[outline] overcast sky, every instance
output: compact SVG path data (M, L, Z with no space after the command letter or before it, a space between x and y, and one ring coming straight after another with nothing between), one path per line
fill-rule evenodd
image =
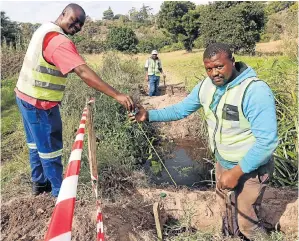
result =
M59 15L65 6L70 3L76 3L82 6L87 14L92 18L97 20L102 19L102 13L110 6L114 14L127 14L129 10L133 7L140 9L143 4L152 8L152 13L157 14L163 1L17 1L1 0L0 5L1 11L5 11L7 15L11 20L21 22L42 23L50 21L54 21ZM203 3L207 3L208 1L198 1L192 1L197 4Z

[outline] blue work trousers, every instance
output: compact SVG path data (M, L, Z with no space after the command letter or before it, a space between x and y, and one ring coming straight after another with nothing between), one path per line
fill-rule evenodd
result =
M39 109L23 100L17 97L16 98L17 103L22 116L26 136L27 144L29 148L29 157L31 169L31 173L32 181L41 184L46 183L49 179L52 189L52 195L56 197L58 196L62 181L63 166L61 160L63 144L62 141L62 122L58 105L48 110Z
M149 86L150 84L149 92L149 96L158 96L159 92L159 88L160 76L152 75L147 76L149 77Z

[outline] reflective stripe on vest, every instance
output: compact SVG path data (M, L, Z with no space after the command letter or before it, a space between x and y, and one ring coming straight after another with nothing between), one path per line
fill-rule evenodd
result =
M43 59L42 48L43 40L47 33L52 32L58 32L66 36L62 31L60 27L52 23L48 23L42 25L34 34L31 40L23 62L22 70L21 70L17 85L18 90L29 96L42 100L55 101L61 101L63 97L63 93L65 89L66 85L67 75L63 75L58 68L46 62L44 58Z
M251 147L252 147L256 140L251 131L250 124L243 114L242 105L244 93L252 81L259 80L255 77L246 79L235 87L229 88L221 98L216 108L216 115L210 108L214 94L216 90L216 86L212 83L211 79L207 78L204 80L200 89L199 96L200 101L204 109L206 121L208 125L209 141L211 150L215 153L216 149L222 158L231 162L239 162L246 154Z
M160 65L161 67L160 61L159 59L155 60L154 60L151 58L149 58L148 61L148 75L153 75L160 76L160 70L159 72Z

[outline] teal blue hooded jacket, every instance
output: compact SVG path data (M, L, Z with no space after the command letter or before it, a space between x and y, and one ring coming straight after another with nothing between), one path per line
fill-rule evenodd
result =
M238 163L244 173L252 172L262 165L266 164L270 159L278 144L277 123L274 95L268 85L262 81L257 81L250 84L245 93L243 103L243 111L244 115L251 125L251 130L256 139L255 143L242 160ZM197 110L202 107L199 97L199 93L202 81L194 87L194 88L188 96L180 102L162 109L154 110L149 110L149 122L173 121L183 119ZM241 62L236 62L236 67L240 68L241 73L232 81L225 85L218 87L215 94L210 108L215 112L217 106L221 98L224 94L226 90L226 87L230 88L238 84L249 77L256 77L255 71ZM237 163L230 162L224 159L216 151L215 155L221 166L227 169L233 168Z

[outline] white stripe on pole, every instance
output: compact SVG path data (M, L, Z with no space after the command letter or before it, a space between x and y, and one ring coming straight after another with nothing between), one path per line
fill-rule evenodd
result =
M101 229L101 233L103 233L104 232L103 227L103 222L98 222L97 225L97 234Z
M50 241L70 241L71 239L71 232L67 232L67 233L62 234L51 239Z
M76 149L72 151L69 159L69 162L74 161L81 160L82 150L83 149Z
M81 128L85 128L85 124L80 124L79 126L79 130Z
M84 137L84 133L81 133L77 134L77 135L75 139L75 142L80 140L83 141Z
M78 180L78 175L74 175L65 178L62 183L61 188L59 195L57 199L56 205L60 202L67 199L74 198L76 197L77 188Z

